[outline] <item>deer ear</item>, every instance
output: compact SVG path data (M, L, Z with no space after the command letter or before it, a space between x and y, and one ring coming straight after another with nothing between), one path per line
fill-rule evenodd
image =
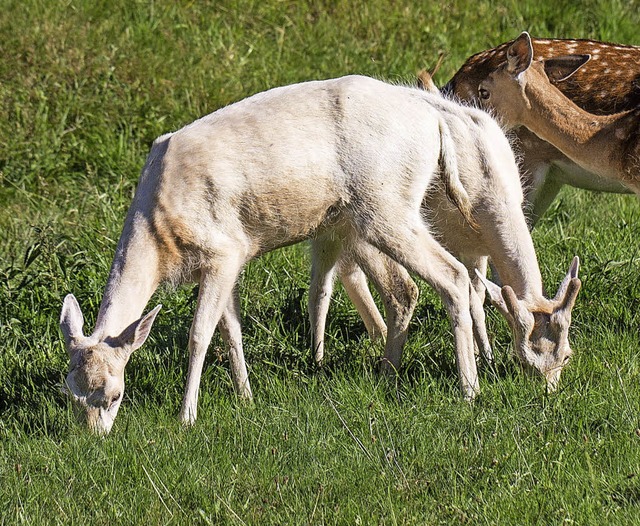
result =
M501 290L501 294L504 300L507 310L514 320L518 320L520 308L516 294L510 286L503 286Z
M482 273L475 269L476 274L481 281L485 287L489 296L491 302L504 316L508 315L508 311L507 306L504 300L501 287L497 285L485 277Z
M162 305L158 305L150 312L145 316L133 323L122 332L118 338L121 345L129 346L129 353L131 353L143 345L149 334L153 323Z
M76 299L73 294L68 294L64 300L60 318L60 329L68 346L72 339L84 336L82 332L84 321L80 307Z
M507 51L507 71L514 76L517 76L529 68L533 60L533 48L530 35L525 30L511 45Z
M549 79L554 82L559 82L565 80L574 74L579 69L590 60L591 55L587 54L576 54L550 58L543 61L545 72Z
M513 322L513 328L522 335L526 334L528 330L533 326L534 320L532 314L523 302L518 299L513 289L509 286L503 286L501 290L502 296L504 300L508 314L507 319L511 319Z
M429 92L437 93L438 89L434 82L432 77L430 73L423 69L418 74L417 83L417 87L422 90Z
M577 297L579 291L581 287L581 280L578 278L572 278L568 284L565 295L560 300L560 304L559 309L566 312L570 312L575 304Z
M560 285L556 294L554 301L558 302L563 301L566 294L568 285L573 279L577 278L580 266L580 262L578 256L574 256L572 262L568 271Z

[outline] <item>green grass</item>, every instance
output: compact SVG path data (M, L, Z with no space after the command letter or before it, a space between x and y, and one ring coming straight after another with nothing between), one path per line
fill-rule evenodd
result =
M194 288L161 289L151 301L165 304L148 343L135 353L127 369L127 392L112 434L100 440L78 427L60 387L68 365L57 324L63 296L76 293L86 316L86 329L93 326L115 245L141 167L153 139L222 106L272 86L357 72L394 81L410 81L415 72L446 54L436 80L442 85L469 55L529 30L535 36L583 37L640 45L638 3L613 0L506 2L456 0L451 2L318 2L260 1L184 2L4 0L0 12L0 446L0 524L632 524L640 522L640 206L635 198L564 190L533 233L545 283L553 293L575 253L581 257L583 286L574 313L572 340L576 352L557 394L546 396L540 383L522 375L509 355L510 336L505 323L489 308L489 326L498 358L494 369L481 371L481 395L473 407L459 400L452 341L445 309L424 285L399 379L391 383L374 373L380 347L369 342L363 325L341 289L332 304L328 329L328 365L322 373L313 368L306 311L309 259L305 245L280 250L248 265L241 282L244 340L256 402L247 406L235 399L221 342L213 341L204 371L198 424L187 431L176 422L186 371L186 340L193 309Z

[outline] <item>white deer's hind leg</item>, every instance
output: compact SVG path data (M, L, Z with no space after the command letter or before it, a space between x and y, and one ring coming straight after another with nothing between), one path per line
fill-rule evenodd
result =
M367 235L372 243L402 265L419 275L432 286L441 297L450 317L456 345L456 360L462 393L466 400L473 400L479 389L477 370L474 352L473 324L470 312L470 291L471 283L466 268L440 245L432 236L419 216L402 221L401 217L392 223L387 223L385 229L363 229L363 235Z
M252 400L252 395L243 351L240 315L240 301L238 288L234 287L233 293L222 316L219 325L221 335L227 344L228 348L230 365L232 379L236 393L241 398L247 400Z
M189 336L189 361L186 386L180 416L182 422L189 425L194 423L197 417L197 407L199 387L205 356L215 329L227 305L231 301L234 285L242 264L237 256L233 257L220 258L215 268L201 269L200 287L196 309Z
M475 350L476 355L480 355L489 364L493 363L493 355L486 328L486 321L485 312L483 307L486 289L475 272L476 268L482 275L486 275L488 257L470 258L472 259L461 258L467 269L471 280L470 297L470 310L473 323L473 327Z
M315 362L321 365L324 355L324 342L326 321L333 290L333 283L338 256L342 248L342 242L328 235L314 240L311 245L312 261L311 278L308 308L311 326L312 345Z
M347 255L342 255L338 263L338 275L348 296L356 308L364 323L371 340L377 340L386 338L387 332L387 327L377 307L369 289L366 276L362 270L351 257Z
M400 368L402 351L408 335L408 327L417 302L418 294L417 287L405 269L373 246L367 243L361 243L353 249L354 257L379 292L384 304L387 324L387 336L382 367L383 372L394 373ZM370 302L378 312L370 292L367 286L365 297L361 297L361 302Z

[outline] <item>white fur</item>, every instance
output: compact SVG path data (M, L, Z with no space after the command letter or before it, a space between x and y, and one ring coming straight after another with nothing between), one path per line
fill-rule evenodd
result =
M97 432L108 432L124 388L124 367L132 350L146 338L149 316L136 321L159 283L177 276L199 280L199 297L189 337L189 370L180 418L187 424L196 420L198 391L205 354L214 331L222 317L223 336L231 340L232 365L236 388L245 396L251 396L242 353L235 281L245 263L257 255L314 236L319 244L334 239L360 263L378 249L390 258L386 264L391 274L406 275L405 267L419 275L438 290L451 317L462 391L466 398L473 398L478 389L470 311L470 280L467 270L436 241L419 213L422 199L433 179L442 180L459 206L464 207L465 196L455 174L439 168L447 157L443 135L448 126L441 116L438 97L413 88L393 86L369 78L352 76L333 80L303 83L264 92L210 114L176 132L159 138L154 144L142 174L120 238L93 335L85 338L74 319L81 314L76 302L66 299L60 321L72 363L67 382L77 398L89 401L90 409L100 408L100 415L89 424ZM406 325L415 301L415 290L387 282L391 296L406 304L407 310L399 324L389 324L389 339L396 341L395 331Z
M471 311L474 321L476 343L487 358L491 360L491 353L484 326L484 315L475 297L484 297L484 286L480 280L490 256L502 279L504 290L485 280L491 299L511 323L516 342L516 354L523 365L544 376L551 388L556 386L563 366L571 352L568 341L571 308L579 287L577 280L568 291L568 280L577 279L577 258L573 264L555 299L547 300L543 295L541 276L533 245L522 210L523 196L517 167L508 141L495 121L483 111L462 106L441 98L431 101L446 123L455 144L455 161L472 209L475 226L470 225L451 204L442 185L433 185L423 200L423 210L435 236L448 250L465 264L475 285L471 292ZM322 360L324 319L318 319L327 309L317 310L315 304L320 299L328 303L332 282L314 268L310 298L310 310L317 360ZM384 295L384 287L377 284L394 280L384 275L385 265L376 259L376 251L367 257L367 273L372 276L385 301L385 309L391 320L401 317L402 303L389 301ZM359 296L354 301L367 326L373 323L370 313L376 308L368 289L361 287ZM392 369L399 368L402 346L387 342L384 365ZM509 290L514 292L517 299L512 306L506 305L501 295ZM541 321L535 321L538 331L533 335L534 315L537 311L550 315ZM522 319L522 323L515 323L516 316ZM351 269L351 280L357 272ZM476 275L475 269L481 269L480 276Z

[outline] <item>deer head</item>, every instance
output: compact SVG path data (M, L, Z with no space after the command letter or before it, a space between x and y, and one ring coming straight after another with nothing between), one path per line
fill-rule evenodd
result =
M109 433L119 409L124 392L124 370L132 352L141 346L148 336L153 322L161 307L160 305L125 329L118 337L101 340L93 336L85 337L82 332L84 321L80 307L75 297L71 293L65 297L60 319L60 325L70 359L69 371L66 380L67 389L73 400L75 412L79 419L85 421L91 431L101 434Z
M545 377L548 391L552 391L557 388L562 370L571 357L572 351L569 345L568 334L571 321L571 312L582 283L578 277L579 263L578 257L574 257L568 272L562 282L554 299L550 300L544 305L530 305L525 301L517 298L512 288L508 286L499 287L477 272L477 274L485 285L491 301L507 320L513 330L515 341L515 355L525 369Z
M502 122L509 127L527 123L532 106L529 99L528 84L537 82L542 85L551 81L558 82L567 79L586 63L590 60L590 55L570 55L552 58L541 61L533 62L533 46L528 32L523 32L507 50L506 62L480 82L478 88L478 98L483 106L496 110Z
M549 80L567 97L580 107L591 113L598 114L609 114L637 107L640 102L640 47L580 39L555 39L533 38L526 36L533 50L533 62L568 56L591 56L590 61L569 76L549 74ZM523 46L524 32L518 39L504 43L469 57L446 85L442 88L444 92L465 101L478 101L478 86L493 73L505 65L509 48Z

